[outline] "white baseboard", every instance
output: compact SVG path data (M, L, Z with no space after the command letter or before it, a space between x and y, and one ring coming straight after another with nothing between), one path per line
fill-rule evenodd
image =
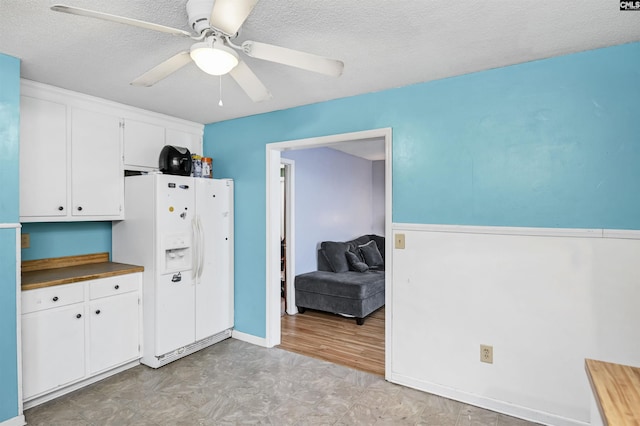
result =
M20 415L9 419L2 422L0 422L0 426L22 426L26 425L26 421L24 415Z
M268 346L265 338L262 338L235 330L233 330L232 334L232 338L259 346L267 348Z
M24 402L24 408L28 409L52 400L61 396L89 385L126 370L140 365L140 360L135 360L109 370L81 380L77 382L50 392L38 396ZM0 426L5 426L3 423Z
M495 400L477 395L463 392L437 384L421 381L392 372L388 380L393 383L409 387L436 395L493 411L529 421L546 425L561 426L588 426L591 424L572 419L570 419L549 413L534 410L502 401Z

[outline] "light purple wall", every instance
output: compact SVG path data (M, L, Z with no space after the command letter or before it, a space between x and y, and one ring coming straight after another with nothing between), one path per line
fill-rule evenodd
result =
M338 241L349 240L372 231L372 162L328 148L316 148L283 152L281 156L295 161L295 273L298 274L317 270L317 248L320 242L327 240Z
M379 235L384 236L385 226L385 160L372 161L372 233Z

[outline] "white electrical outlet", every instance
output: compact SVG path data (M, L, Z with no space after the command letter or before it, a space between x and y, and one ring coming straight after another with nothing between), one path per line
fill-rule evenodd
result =
M489 345L482 345L481 343L480 348L480 361L486 363L492 364L493 362L493 347Z

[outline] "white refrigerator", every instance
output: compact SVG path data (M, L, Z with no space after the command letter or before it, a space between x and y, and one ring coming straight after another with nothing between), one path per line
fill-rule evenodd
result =
M143 265L143 332L142 363L154 368L159 367L231 336L233 324L233 181L159 174L149 174L125 177L125 220L112 223L112 261Z

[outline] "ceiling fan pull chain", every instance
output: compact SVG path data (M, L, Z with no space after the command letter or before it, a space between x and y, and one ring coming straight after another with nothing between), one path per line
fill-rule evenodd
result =
M219 107L223 107L222 94L222 77L220 74L219 79L219 101L218 105Z

